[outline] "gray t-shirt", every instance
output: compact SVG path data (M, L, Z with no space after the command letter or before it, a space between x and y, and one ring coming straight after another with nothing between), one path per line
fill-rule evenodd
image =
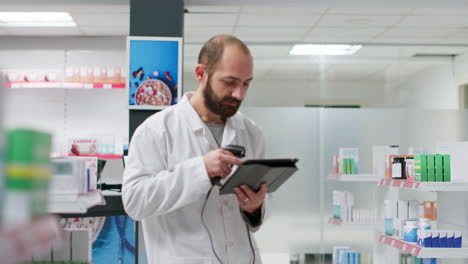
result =
M214 138L219 148L221 146L225 125L224 124L218 125L216 125L206 124Z

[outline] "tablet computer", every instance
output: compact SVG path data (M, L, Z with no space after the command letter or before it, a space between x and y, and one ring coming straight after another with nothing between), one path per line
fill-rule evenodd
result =
M296 166L297 159L261 159L257 160L248 160L243 162L234 173L224 184L220 189L220 194L226 194L235 193L234 188L244 184L249 186L252 190L257 191L259 190L262 183L266 183L268 186L268 192L274 192L288 179L298 170Z

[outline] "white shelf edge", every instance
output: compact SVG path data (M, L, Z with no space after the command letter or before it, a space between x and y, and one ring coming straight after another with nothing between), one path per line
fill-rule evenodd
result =
M421 258L468 258L468 248L430 248L418 246L418 245L406 242L400 239L381 234L379 238L379 242L391 247L402 250L415 256Z
M328 223L332 225L347 228L345 227L354 228L374 228L378 226L378 224L376 223L349 223L345 222L341 219L338 219L331 217L328 219Z
M140 105L132 105L127 107L129 108L127 109L136 110L163 110L169 107L170 106L156 106Z
M393 179L380 179L378 183L379 186L391 187L405 189L420 191L434 192L455 191L459 192L460 191L468 191L468 182L420 182L403 180Z
M328 179L331 180L347 182L365 182L374 183L378 182L380 178L375 177L373 174L336 174L332 173L328 175Z
M61 194L53 194L49 195L49 213L64 214L82 213L86 213L88 210L90 208L97 205L104 205L105 201L101 191L95 190L84 194L77 195Z

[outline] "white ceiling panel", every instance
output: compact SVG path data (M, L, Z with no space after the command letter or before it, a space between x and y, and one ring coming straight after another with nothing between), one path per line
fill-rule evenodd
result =
M357 15L369 16L382 15L403 15L408 14L411 10L411 8L330 8L327 13L330 14L343 14L350 15L348 14Z
M408 28L394 27L396 28L392 28L385 32L382 36L387 37L404 37L417 38L421 37L426 38L436 38L443 37L448 35L455 34L459 31L459 30L447 28L449 29L431 28L433 29L425 28L420 28L416 27L412 28Z
M422 51L425 47L412 46L412 47L378 46L365 46L354 55L354 56L361 59L364 58L373 58L380 59L386 58L388 59L407 58L414 55L416 53Z
M237 27L235 31L235 35L244 40L267 41L276 40L274 39L289 41L298 41L307 30L307 27Z
M184 24L186 28L191 28L201 26L232 26L235 24L236 18L237 15L233 14L192 14L188 13L190 14L185 14L184 19Z
M81 26L125 26L129 27L129 18L130 20L129 14L125 13L82 13L72 12L71 14L76 23Z
M391 26L395 24L401 20L402 16L392 15L394 16L387 16L383 15L377 16L347 15L325 15L319 22L318 26L331 27L374 27Z
M265 77L273 79L309 79L319 75L319 68L317 64L307 63L297 64L293 64L284 63L280 64L274 64L270 70Z
M32 27L34 28L26 27L14 27L16 28L10 27L12 28L8 28L8 31L12 34L10 35L33 36L61 36L59 35L68 36L73 35L77 36L78 35L82 35L82 33L76 27L62 28L42 28Z
M455 38L457 37L450 38L446 37L442 38L428 38L400 37L387 37L383 36L381 37L375 38L370 41L370 43L375 43L398 44L413 44L411 45L418 44L424 45L443 44L463 44L464 38Z
M271 14L266 15L262 12L261 14L241 14L239 19L238 26L285 26L311 26L315 24L319 19L319 15L314 14L305 16L306 15L300 15L296 16L290 15L269 15Z
M437 54L462 54L468 52L468 47L424 47L419 50L418 53Z
M418 27L437 28L448 27L459 28L468 26L468 16L459 15L455 16L433 16L428 15L424 16L409 16L402 20L398 25L402 27Z
M373 37L385 31L387 29L383 27L368 27L362 28L356 27L352 28L330 27L316 27L311 30L308 36L312 38L317 37L342 37L351 36L356 37L354 36L365 37Z
M246 14L262 14L277 15L284 16L289 15L296 16L316 14L321 14L326 11L326 7L322 7L307 5L295 5L291 4L289 5L247 5L242 7L241 13Z
M240 6L230 5L185 5L184 8L186 9L191 13L203 12L204 13L235 13L239 12L240 8Z
M336 80L359 80L366 79L369 75L376 74L379 72L384 71L387 66L386 64L362 64L356 63L358 64L334 64L329 67L326 73L326 78Z
M468 9L464 8L449 8L445 7L447 8L417 8L412 11L413 16L414 15L434 15L438 16L443 15L468 15Z
M95 26L93 27L80 27L81 33L82 31L84 35L93 36L125 36L129 35L129 29L127 26L107 27L101 27Z
M254 58L254 59L271 58L280 58L287 57L289 56L289 52L292 48L292 46L288 45L280 45L282 46L276 45L249 45L249 48Z
M204 42L213 36L220 34L232 34L233 28L231 27L194 27L196 28L192 28L189 30L185 30L184 33L184 37L191 38L204 39Z

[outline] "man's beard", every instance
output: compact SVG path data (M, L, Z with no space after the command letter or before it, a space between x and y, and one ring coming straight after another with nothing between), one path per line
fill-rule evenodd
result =
M223 121L230 117L236 114L242 102L242 101L230 96L226 96L221 99L217 98L216 94L215 94L211 85L211 75L208 79L206 86L203 92L204 99L205 105L211 112L220 116ZM233 102L237 105L230 105L225 103L227 102Z

